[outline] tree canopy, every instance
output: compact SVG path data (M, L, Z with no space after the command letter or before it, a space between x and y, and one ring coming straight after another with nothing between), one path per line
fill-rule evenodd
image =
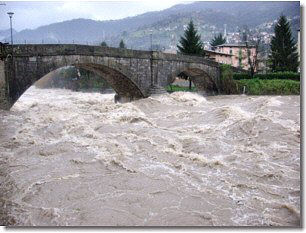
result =
M107 47L108 46L106 42L104 40L101 44L101 46Z
M270 59L270 68L274 71L291 71L296 72L299 64L298 61L298 57L297 48L295 43L292 37L291 30L289 23L284 15L281 15L275 27L274 26L274 31L275 35L272 37L270 47L271 45L271 53L269 57Z
M119 48L126 48L125 44L122 38L119 44Z
M186 54L199 55L204 55L203 44L201 40L201 36L198 33L194 26L192 19L184 33L184 37L183 35L180 39L180 45L177 45L177 47L180 53Z
M224 44L225 42L226 44L226 40L225 36L224 39L221 33L220 33L212 39L210 43L211 46L213 47Z

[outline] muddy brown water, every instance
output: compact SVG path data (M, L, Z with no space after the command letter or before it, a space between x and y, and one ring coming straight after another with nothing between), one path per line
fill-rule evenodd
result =
M179 92L152 97L125 104L114 104L114 94L82 93L59 89L38 89L32 86L18 101L10 111L0 111L0 206L0 220L2 225L69 226L300 226L300 96L217 96L205 98L193 93Z

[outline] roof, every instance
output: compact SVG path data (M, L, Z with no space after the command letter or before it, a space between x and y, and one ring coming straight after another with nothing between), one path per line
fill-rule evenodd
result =
M234 56L232 54L224 53L211 50L204 50L205 53L208 53L221 55L230 56Z
M214 47L246 47L246 44L245 43L241 43L239 44L224 44L216 46ZM254 45L250 45L250 44L247 46L252 47L256 47Z

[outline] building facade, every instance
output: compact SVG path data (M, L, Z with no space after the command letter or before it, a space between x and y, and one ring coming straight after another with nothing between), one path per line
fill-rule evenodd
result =
M232 65L232 57L233 55L225 53L215 51L211 50L204 50L206 58L207 57L215 61L223 64L227 64Z
M224 54L230 55L231 61L231 65L235 67L240 68L247 70L249 69L248 56L248 48L250 51L250 57L252 61L257 58L256 57L256 47L254 46L250 46L249 44L249 48L244 44L224 44L214 47L214 52L218 53L221 55L214 55L217 56L216 61L222 59L221 54ZM225 63L228 64L230 63Z

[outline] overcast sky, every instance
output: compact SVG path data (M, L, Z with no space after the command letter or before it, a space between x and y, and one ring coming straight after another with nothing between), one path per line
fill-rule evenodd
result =
M13 20L13 28L19 31L26 29L34 29L40 26L77 18L86 18L96 20L120 19L125 17L138 15L150 11L159 11L180 3L187 3L186 1L172 0L149 0L127 1L18 1L20 2L12 1L0 1L0 4L5 2L5 5L0 5L0 30L7 29L10 27L9 17L8 17L7 12L14 11Z

